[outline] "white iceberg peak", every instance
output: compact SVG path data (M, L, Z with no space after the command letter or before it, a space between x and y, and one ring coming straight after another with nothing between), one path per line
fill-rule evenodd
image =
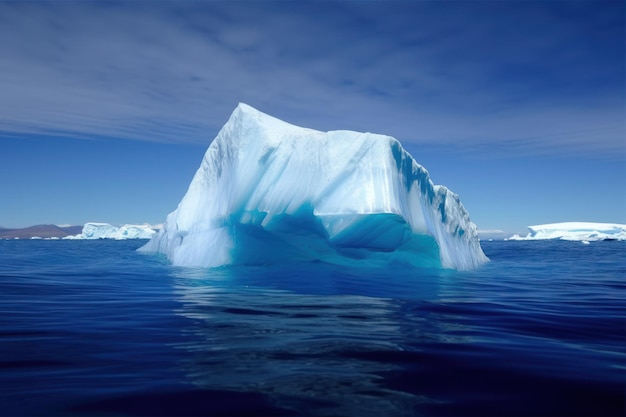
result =
M247 104L240 102L224 127L233 124L239 124L238 120L248 120L248 123L253 122L259 127L266 131L270 131L273 135L280 134L288 134L289 132L300 131L307 131L313 133L322 133L316 130L307 128L303 128L292 124L262 112Z
M207 150L203 160L177 210L169 215L164 226L141 250L164 253L175 265L211 267L232 264L246 264L319 259L330 262L377 262L404 261L414 264L462 269L471 268L488 261L480 247L475 226L457 196L444 187L433 185L427 171L414 160L393 137L349 131L322 132L293 125L263 113L241 102Z

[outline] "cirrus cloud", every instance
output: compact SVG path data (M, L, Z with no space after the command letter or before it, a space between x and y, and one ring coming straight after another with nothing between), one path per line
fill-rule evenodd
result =
M0 3L0 107L0 135L57 135L87 138L96 136L165 142L207 142L225 121L240 100L293 123L325 130L343 128L391 134L409 143L430 143L479 150L489 148L528 153L592 153L606 156L624 152L624 17L619 2L512 3L490 2L345 3L223 2L197 3L11 3Z

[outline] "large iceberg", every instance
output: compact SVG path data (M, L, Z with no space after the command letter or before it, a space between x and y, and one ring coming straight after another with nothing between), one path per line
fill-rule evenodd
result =
M322 132L295 126L265 114L245 104L239 104L208 149L186 193L176 210L169 215L163 227L140 251L164 253L174 265L212 267L234 264L261 264L295 261L319 261L365 265L383 265L393 262L403 262L418 266L469 269L488 261L479 244L476 228L457 196L445 187L433 184L427 171L408 154L397 140L388 136L350 131Z
M117 240L136 239L151 239L156 232L150 225L146 224L141 225L127 224L119 227L106 223L89 222L83 226L82 233L65 237L62 239L113 239Z
M555 239L575 241L581 241L616 240L626 240L626 225L622 224L606 223L580 222L562 222L556 223L528 226L529 233L525 236L514 235L507 240L540 240Z

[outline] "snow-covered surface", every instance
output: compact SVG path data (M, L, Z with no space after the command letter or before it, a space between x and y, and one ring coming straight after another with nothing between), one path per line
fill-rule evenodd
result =
M585 242L603 240L626 240L626 225L622 224L606 223L578 222L563 222L557 223L529 226L529 233L525 236L514 235L507 240L538 240L555 239Z
M178 208L168 216L165 225L141 250L166 254L174 265L212 267L233 264L259 264L297 260L322 260L332 262L358 262L365 264L373 259L385 261L407 261L414 264L461 269L473 268L487 261L478 241L476 228L457 196L445 187L433 184L426 170L415 161L393 137L349 131L322 132L295 126L265 114L245 104L240 104L209 147L200 166Z
M119 227L106 223L101 223L89 222L84 225L81 234L65 237L62 239L113 239L117 240L134 239L151 239L156 232L149 224L138 225L128 224Z

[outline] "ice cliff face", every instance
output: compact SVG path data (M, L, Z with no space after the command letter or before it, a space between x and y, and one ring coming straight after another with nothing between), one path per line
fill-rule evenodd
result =
M300 260L320 260L340 263L381 264L398 261L421 266L467 269L488 261L480 247L475 227L457 196L443 186L433 185L426 170L411 157L394 138L375 134L346 131L321 132L292 125L262 113L245 104L240 104L209 147L200 166L178 208L168 216L165 225L141 251L165 253L174 265L213 267L231 264L260 264Z
M134 225L128 224L118 227L112 225L107 223L101 223L89 222L84 225L81 234L64 237L64 239L113 239L117 240L134 239L151 239L156 232L148 225Z

